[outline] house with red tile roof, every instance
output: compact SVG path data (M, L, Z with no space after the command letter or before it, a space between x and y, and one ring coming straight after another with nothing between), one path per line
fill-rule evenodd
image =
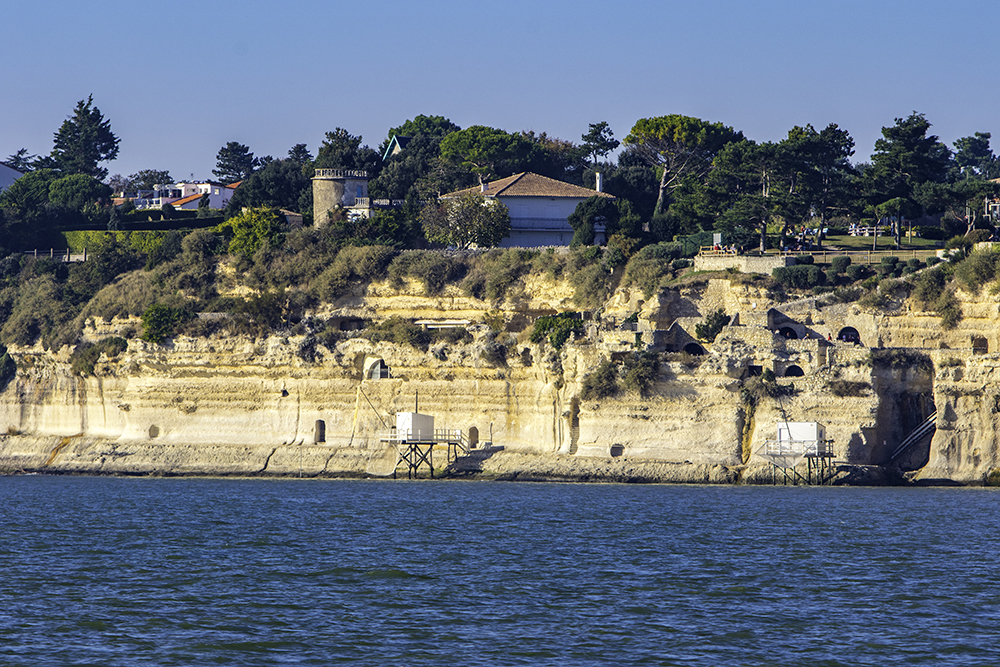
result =
M484 183L480 186L443 195L444 199L460 197L469 193L476 193L488 199L494 199L504 204L510 213L511 223L510 236L501 242L500 247L569 246L574 232L567 220L578 204L593 196L614 198L609 194L574 185L529 172L523 172L506 178Z

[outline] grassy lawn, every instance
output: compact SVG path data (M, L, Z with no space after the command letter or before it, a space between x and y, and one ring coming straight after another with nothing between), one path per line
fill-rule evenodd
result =
M846 250L895 250L895 245L892 236L880 236L876 238L871 237L843 235L845 236L829 236L824 242L824 247L834 246ZM943 241L938 241L914 237L910 239L903 237L901 243L901 250L929 250L943 247ZM877 246L873 247L874 241L877 241Z

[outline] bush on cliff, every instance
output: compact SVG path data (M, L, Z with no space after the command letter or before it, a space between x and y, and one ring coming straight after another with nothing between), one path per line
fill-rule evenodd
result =
M585 332L582 321L578 318L576 313L566 312L555 315L539 317L535 322L530 338L532 343L540 344L547 340L556 350L560 349L573 334L581 335Z
M388 275L390 282L396 290L402 288L407 278L421 281L424 285L424 291L427 296L435 296L442 292L446 284L462 278L468 270L468 262L462 256L451 256L432 251L411 251L402 253L395 258L388 267Z
M102 354L107 354L109 359L115 358L127 349L128 345L125 339L118 337L108 337L95 344L85 343L77 345L70 359L72 373L79 376L94 375L95 366Z
M659 369L659 355L652 352L637 352L626 357L622 368L623 378L623 384L626 390L645 396L655 380Z
M718 335L724 327L728 325L731 320L730 316L726 315L724 310L720 308L712 312L706 317L704 321L695 325L695 334L701 340L707 342L714 342Z
M174 335L176 328L180 323L193 316L192 314L183 310L158 303L152 305L142 314L143 328L142 339L155 344L161 343L166 339Z
M594 400L616 395L619 391L618 380L618 370L615 364L607 359L603 359L595 370L585 375L582 384L581 399L586 400Z
M987 250L973 252L955 267L954 277L965 291L973 295L977 295L983 286L997 279L997 269L1000 262L1000 253Z

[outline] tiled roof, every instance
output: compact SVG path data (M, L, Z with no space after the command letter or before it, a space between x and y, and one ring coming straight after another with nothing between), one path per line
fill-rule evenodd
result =
M201 193L197 193L169 203L173 206L177 206L186 204L194 201L199 199L203 196Z
M442 196L446 198L458 197L471 192L490 197L502 196L587 198L594 196L614 198L609 194L570 184L530 172L523 172L515 175L488 183L486 191L482 193L481 186L476 186Z

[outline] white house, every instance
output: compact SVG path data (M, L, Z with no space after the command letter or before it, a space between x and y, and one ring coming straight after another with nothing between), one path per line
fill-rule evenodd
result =
M210 181L194 181L162 185L158 185L151 191L140 191L134 202L137 208L159 208L168 203L178 209L197 209L201 198L205 194L209 194L209 207L215 209L224 208L232 197L233 193L242 181L226 185Z
M568 218L580 203L593 196L612 198L609 194L570 184L529 172L524 172L468 189L447 194L443 198L456 198L471 192L499 201L507 207L511 220L511 235L500 243L500 247L514 247L565 246L570 244L574 233L568 222Z
M0 194L14 183L19 178L24 174L4 164L0 164Z

